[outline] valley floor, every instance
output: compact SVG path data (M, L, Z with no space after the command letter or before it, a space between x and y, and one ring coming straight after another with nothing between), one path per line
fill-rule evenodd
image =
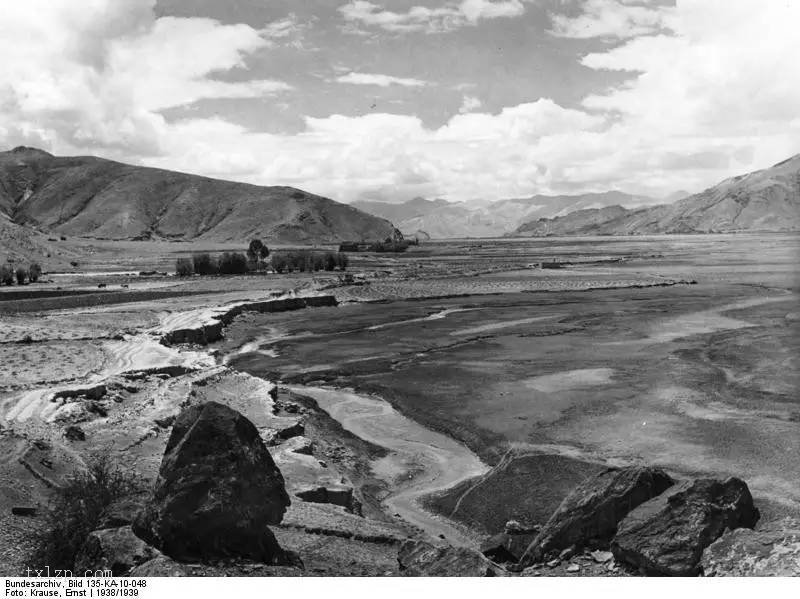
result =
M267 437L302 420L305 430L271 446L292 494L316 486L351 488L362 507L363 518L338 505L294 501L277 537L302 554L312 574L396 574L393 542L414 534L444 535L452 543L472 544L483 535L497 533L507 519L545 520L567 492L598 465L638 462L662 466L679 475L735 475L747 480L766 519L800 511L799 475L800 409L797 396L800 348L800 237L793 234L636 238L491 240L431 243L399 256L354 256L356 285L342 285L334 274L179 280L97 272L35 287L56 296L26 299L0 293L2 371L0 375L1 513L2 562L10 573L25 563L24 541L38 521L9 515L12 505L44 505L53 488L95 451L107 452L148 481L154 479L169 431L169 419L187 400L220 399L246 414ZM158 342L163 331L213 319L216 307L283 295L334 294L341 305L277 313L243 313L226 326L224 338L208 347L166 347ZM95 403L51 401L53 391L102 384L108 389ZM68 440L62 435L68 425L80 426L87 440ZM349 544L353 563L341 562L342 544ZM278 403L268 398L272 382L279 384ZM553 260L563 267L551 270L532 266ZM55 287L83 293L65 298ZM177 365L185 370L148 370ZM298 450L307 439L314 450Z

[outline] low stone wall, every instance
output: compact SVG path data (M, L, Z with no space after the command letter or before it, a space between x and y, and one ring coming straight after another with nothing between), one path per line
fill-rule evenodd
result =
M269 313L290 311L302 309L309 307L332 307L339 304L334 295L322 295L320 296L298 297L249 302L238 304L214 317L213 321L201 324L194 327L176 329L164 332L160 340L163 345L190 344L205 345L223 339L224 327L231 323L235 318L245 312Z

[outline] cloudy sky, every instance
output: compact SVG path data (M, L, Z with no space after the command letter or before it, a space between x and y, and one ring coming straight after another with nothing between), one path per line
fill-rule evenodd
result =
M28 0L0 0L0 146L33 145L60 154L92 154L129 162L263 184L292 185L342 201L364 198L398 201L417 196L478 200L614 189L662 197L678 190L697 191L725 177L768 166L800 151L800 2L793 0L481 0Z

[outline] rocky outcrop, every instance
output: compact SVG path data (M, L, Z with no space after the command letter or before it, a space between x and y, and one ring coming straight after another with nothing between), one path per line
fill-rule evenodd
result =
M767 524L757 530L741 528L726 532L703 552L701 567L705 576L800 576L800 521L792 517Z
M323 503L341 506L351 513L361 514L361 505L355 495L352 487L344 485L329 485L327 486L317 486L296 491L295 494L301 501L316 503Z
M60 399L69 400L79 398L84 398L92 400L98 400L103 398L107 393L107 387L103 384L99 384L93 386L82 388L67 389L59 391L53 394L51 401L56 401Z
M610 468L586 480L567 496L533 541L520 562L520 567L526 567L570 547L605 547L617 531L617 525L632 509L662 493L674 483L671 477L658 468L634 466L620 469Z
M177 419L166 447L153 497L134 524L134 532L176 560L198 560L231 557L243 557L272 564L283 563L287 558L267 526L280 523L290 501L284 487L284 480L253 424L238 412L213 401L184 409Z
M478 552L465 547L456 547L432 544L421 540L408 540L401 546L398 556L399 567L404 576L411 576L482 577L503 575L502 571Z
M759 512L754 506L750 492L746 484L738 478L730 478L724 481L709 479L699 479L682 483L631 511L621 523L611 546L615 558L620 562L636 568L643 573L651 575L690 576L699 574L700 562L704 550L727 530L743 527L752 528L759 518Z
M298 297L265 300L256 302L247 302L234 305L208 319L208 320L191 327L173 329L163 333L161 337L161 343L168 346L178 344L193 344L206 345L222 339L225 326L229 324L238 316L246 312L266 313L290 311L303 309L309 307L330 307L339 305L334 295L322 295L320 296Z
M75 562L75 570L82 573L89 571L110 570L114 576L123 576L129 574L133 568L160 555L160 552L146 543L133 532L130 526L97 530L89 534Z

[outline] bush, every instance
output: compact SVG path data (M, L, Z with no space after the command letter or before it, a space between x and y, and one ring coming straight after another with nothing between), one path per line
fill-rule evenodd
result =
M18 267L15 272L16 276L17 284L20 285L24 285L27 280L28 271L22 267Z
M42 272L42 270L39 264L34 262L30 264L28 271L28 276L29 280L33 283L38 282Z
M14 272L12 267L8 264L0 265L0 284L13 285L14 281Z
M209 253L199 253L193 255L192 260L194 273L201 275L207 275L218 274L219 270L216 260L215 261Z
M184 277L192 276L194 273L194 265L192 259L186 258L178 258L176 261L176 272L177 276Z
M102 512L112 503L118 500L136 495L142 492L138 477L123 471L114 465L106 454L90 460L87 471L73 475L58 491L51 504L45 520L45 525L34 540L35 547L31 560L33 568L48 566L52 569L73 569L76 557L85 541L88 534L97 528Z
M220 274L243 274L248 271L247 260L243 253L225 252L222 256L219 262L219 270Z

